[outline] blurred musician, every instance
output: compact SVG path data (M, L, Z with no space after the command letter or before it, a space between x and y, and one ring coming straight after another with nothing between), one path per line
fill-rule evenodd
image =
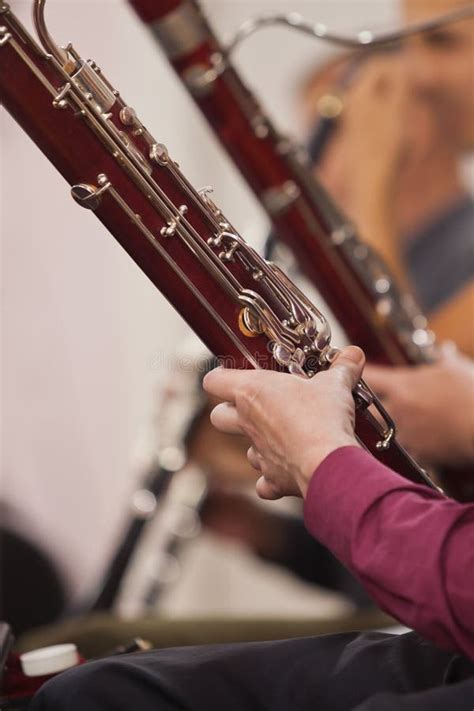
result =
M474 356L474 332L469 322L474 304L474 201L465 188L461 174L461 160L474 145L474 62L470 22L460 22L411 40L402 51L373 57L354 70L351 85L343 94L337 126L321 157L317 172L358 226L361 236L379 251L402 285L413 289L439 340L451 339L468 355ZM347 71L347 62L340 63L313 77L305 85L306 114L314 121L315 106L323 107L328 91ZM404 0L406 19L413 22L426 15L427 7L441 12L457 4L452 0Z

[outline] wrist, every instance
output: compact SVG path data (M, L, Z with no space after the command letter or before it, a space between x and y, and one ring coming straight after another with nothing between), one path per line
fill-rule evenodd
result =
M303 498L306 498L307 491L314 474L326 458L334 452L344 447L353 446L361 446L355 437L348 435L327 443L323 446L319 446L313 450L309 451L301 468L297 479L297 483Z

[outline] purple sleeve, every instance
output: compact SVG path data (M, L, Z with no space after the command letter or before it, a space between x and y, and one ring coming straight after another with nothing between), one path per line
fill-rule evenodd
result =
M474 505L457 503L424 486L413 484L381 464L363 449L355 446L341 448L329 455L315 471L309 486L305 502L305 521L307 529L333 552L359 579L366 589L382 608L403 623L442 648L455 649L474 659Z

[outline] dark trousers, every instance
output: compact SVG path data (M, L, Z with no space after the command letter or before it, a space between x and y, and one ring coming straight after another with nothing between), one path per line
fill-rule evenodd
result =
M441 651L412 633L398 636L375 633L353 633L273 642L166 649L105 659L65 672L46 684L33 700L30 711L474 711L474 663L458 655Z

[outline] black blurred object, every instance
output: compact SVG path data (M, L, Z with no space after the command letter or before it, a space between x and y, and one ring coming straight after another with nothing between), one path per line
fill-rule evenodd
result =
M131 561L140 543L145 529L151 517L137 512L127 523L124 531L120 538L120 542L106 570L99 588L92 601L86 605L87 609L92 612L105 611L113 609L119 595L122 583ZM175 471L157 464L147 477L141 488L152 496L158 502L165 494Z
M16 637L33 628L53 622L59 618L65 607L65 591L55 567L45 554L37 546L18 534L0 526L0 619L7 619Z
M3 621L0 621L0 707L1 711L26 711L29 701L33 697L30 695L25 698L8 698L8 696L3 696L4 689L3 687L4 679L9 677L10 670L13 656L11 652L15 640L10 625Z
M5 666L7 659L13 645L14 639L10 626L6 622L0 621L0 685L1 682Z

